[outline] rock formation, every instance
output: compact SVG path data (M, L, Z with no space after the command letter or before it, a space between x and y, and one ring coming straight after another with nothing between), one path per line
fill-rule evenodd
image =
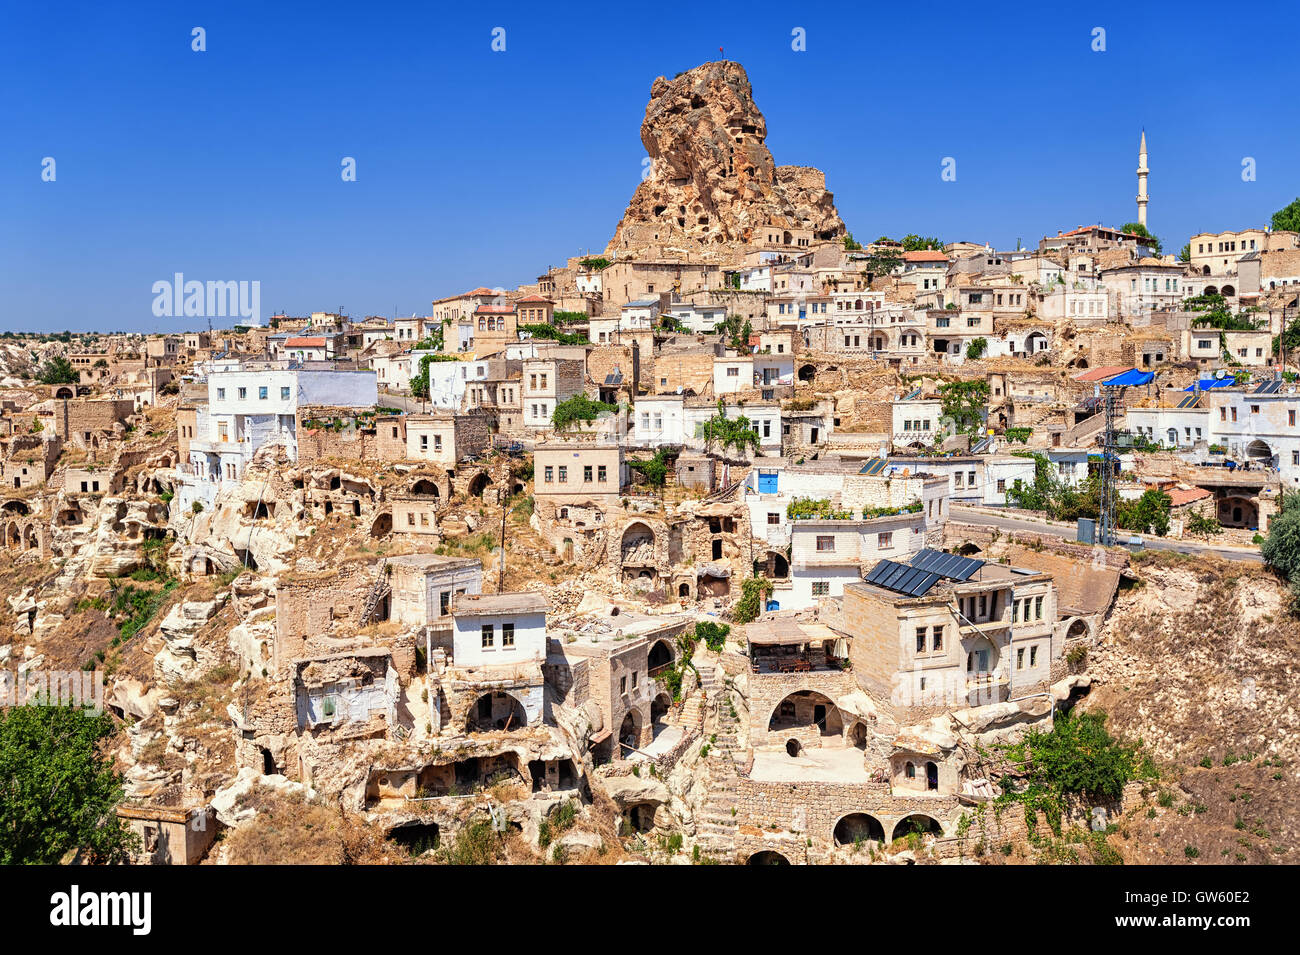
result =
M782 235L777 244L797 244L790 231L806 232L809 240L832 239L846 232L820 170L796 166L776 166L766 143L766 122L754 101L749 80L741 64L723 61L704 64L669 80L661 76L654 81L640 135L650 157L649 173L636 190L608 248L611 252L668 244L695 245L765 242L764 227Z

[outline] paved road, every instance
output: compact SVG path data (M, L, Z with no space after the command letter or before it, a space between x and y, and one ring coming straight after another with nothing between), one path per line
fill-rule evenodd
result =
M951 517L974 524L996 527L1005 530L1050 532L1069 540L1075 540L1077 533L1076 525L1034 519L1016 515L991 514L987 510L977 509L967 505L953 504L950 511ZM1144 546L1151 549L1174 551L1187 554L1212 554L1226 559L1262 563L1262 557L1258 551L1219 546L1209 543L1170 539L1143 535ZM1125 531L1125 537L1133 535Z

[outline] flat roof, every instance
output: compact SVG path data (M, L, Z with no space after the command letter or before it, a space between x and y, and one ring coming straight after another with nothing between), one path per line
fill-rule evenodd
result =
M465 616L515 613L546 613L549 609L549 605L543 596L534 592L514 592L498 594L458 594L453 597L451 608L453 616L461 615Z

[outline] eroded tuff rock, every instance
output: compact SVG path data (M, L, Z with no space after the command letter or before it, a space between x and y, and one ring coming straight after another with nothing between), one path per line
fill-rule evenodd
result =
M846 231L821 172L810 167L776 166L766 143L766 123L753 98L750 82L742 65L723 60L702 65L669 80L661 76L654 81L640 136L651 158L650 175L638 186L609 246L612 251L658 242L711 243L763 241L762 228L811 231L811 239L833 239Z

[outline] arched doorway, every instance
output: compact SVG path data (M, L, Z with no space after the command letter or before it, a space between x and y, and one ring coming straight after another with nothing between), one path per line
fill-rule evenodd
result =
M1066 635L1066 639L1073 639L1085 637L1089 635L1089 630L1087 622L1082 619L1075 619L1068 627Z
M747 859L745 864L751 866L784 865L790 865L790 860L780 853L772 850L763 850L753 854Z
M1211 285L1205 287L1203 294L1208 296L1211 295L1215 295L1219 294L1219 289L1215 286Z
M392 531L392 513L384 512L375 517L369 534L373 537L384 537Z
M468 495L471 497L481 497L493 482L486 472L480 472L471 479L468 486Z
M626 758L630 751L640 748L640 721L635 711L629 710L621 723L618 737L620 742L620 758Z
M430 496L434 498L439 498L441 494L437 484L432 480L427 478L423 478L418 480L412 485L410 493L414 496Z
M883 843L885 835L882 823L869 813L850 813L839 820L834 827L833 834L834 843L839 846L854 845L870 841Z
M1222 287L1221 294L1225 297L1233 297L1236 295L1234 286L1230 285L1226 285Z
M667 719L671 706L671 698L664 692L655 697L651 704L651 713L652 733L656 737L668 726Z
M1226 527L1246 528L1258 526L1258 508L1255 502L1248 498L1237 496L1228 496L1218 502L1218 517L1220 524Z
M930 761L925 764L926 774L926 787L927 791L937 791L939 787L938 770L937 763Z
M1268 461L1272 459L1273 453L1268 443L1259 439L1251 441L1247 446L1245 450L1246 456L1252 460L1263 461Z
M869 735L867 727L864 722L860 721L854 724L850 732L850 741L853 746L861 750L865 750L868 742Z
M782 732L815 727L818 736L833 737L841 735L843 728L843 718L837 706L823 694L807 690L791 693L779 703L770 716L768 729L772 732Z
M892 839L897 840L914 834L943 836L943 830L941 824L931 816L919 813L910 815L898 821L893 828Z
M1032 355L1040 351L1046 350L1048 346L1048 339L1043 333L1035 331L1026 338L1025 347L1026 352Z
M638 833L648 833L654 828L654 822L656 811L656 805L649 803L640 803L629 806L625 812L624 817L631 828Z
M499 691L494 691L480 695L470 709L466 722L466 731L473 732L520 729L527 726L527 716L523 705L511 694Z
M649 526L642 522L637 521L629 525L625 530L620 540L620 563L624 569L655 569L655 535Z
M661 639L655 642L648 653L647 662L649 671L653 676L656 671L673 663L675 659L675 655L669 641Z
M21 545L21 537L19 527L16 522L10 522L7 526L5 536L5 544L10 549L18 549Z
M801 382L809 383L813 381L815 376L815 367L809 363L801 366L798 372L798 377Z

